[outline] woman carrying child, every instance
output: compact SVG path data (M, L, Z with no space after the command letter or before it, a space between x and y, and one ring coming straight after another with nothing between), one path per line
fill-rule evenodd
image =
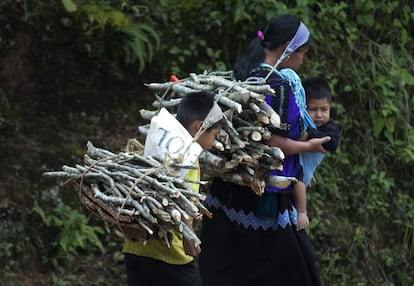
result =
M311 244L305 230L296 231L297 213L291 194L293 183L284 188L266 186L264 194L259 198L249 187L240 186L215 178L211 185L207 205L213 213L213 219L203 219L201 238L203 250L200 256L199 264L203 286L238 285L281 285L304 286L322 285ZM267 96L266 101L281 117L281 127L268 126L273 135L268 141L267 145L280 147L286 156L283 165L283 171L272 171L271 175L301 178L302 172L298 154L302 152L325 152L321 144L329 141L329 137L308 140L304 142L298 141L305 131L301 112L307 107L296 98L293 87L281 72L288 69L291 75L300 68L309 46L310 33L297 16L283 15L273 19L263 32L259 32L257 38L253 40L246 54L235 65L234 72L236 79L243 81L250 77L263 78L275 90L276 94Z

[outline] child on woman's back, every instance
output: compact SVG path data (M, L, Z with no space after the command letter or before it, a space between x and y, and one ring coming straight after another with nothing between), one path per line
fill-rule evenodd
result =
M338 127L330 117L330 110L332 99L331 91L328 84L323 79L316 77L311 77L303 80L302 84L305 90L307 101L307 111L314 122L317 128L308 128L306 136L302 139L307 140L314 138L321 138L326 136L330 136L331 140L323 144L323 147L328 151L334 152L338 148L340 139L340 131ZM309 187L299 180L296 184L293 190L293 194L298 214L298 219L297 226L298 230L305 228L309 223L306 207L306 188Z

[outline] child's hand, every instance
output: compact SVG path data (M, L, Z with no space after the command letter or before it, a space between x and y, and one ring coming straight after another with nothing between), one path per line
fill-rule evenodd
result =
M299 139L299 141L307 141L308 139L308 132L305 132Z
M193 242L188 240L184 238L183 239L183 245L185 253L186 254L194 257L200 254L201 250L201 248L198 244L198 246L195 246Z
M200 254L201 250L200 246L195 246L193 242L183 237L183 246L185 253L186 254L194 257ZM187 226L191 229L193 229L192 226L191 220L183 219L183 220Z

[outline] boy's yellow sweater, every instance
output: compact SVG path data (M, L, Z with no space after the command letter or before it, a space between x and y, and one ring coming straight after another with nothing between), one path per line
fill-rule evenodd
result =
M123 253L128 253L152 258L163 261L170 264L181 265L186 264L192 261L193 257L186 255L184 251L183 244L183 238L182 234L178 232L173 230L172 233L172 240L170 244L171 247L169 248L164 241L156 238L148 240L145 244L141 241L133 241L126 239L123 249ZM189 170L185 177L191 180L200 180L200 169ZM199 192L199 184L190 184L195 192Z

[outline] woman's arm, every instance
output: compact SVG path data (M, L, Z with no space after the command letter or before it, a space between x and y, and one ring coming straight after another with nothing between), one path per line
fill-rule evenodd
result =
M321 138L314 138L304 142L295 140L277 135L272 135L266 143L270 146L277 147L281 148L285 155L291 155L300 153L305 152L319 152L326 153L326 151L322 145L332 139L328 136Z
M323 144L323 147L328 151L334 152L338 149L340 138L340 131L338 126L331 119L325 124L315 129L316 128L308 128L308 139L315 138L321 138L326 136L330 136L331 140Z

